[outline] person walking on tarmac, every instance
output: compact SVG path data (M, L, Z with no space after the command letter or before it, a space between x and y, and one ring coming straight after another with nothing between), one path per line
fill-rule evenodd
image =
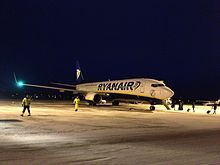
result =
M75 107L75 111L78 111L79 105L80 100L78 96L76 96L76 98L74 100Z
M26 108L27 109L29 114L27 115L30 116L31 116L30 109L31 100L29 95L27 95L23 98L22 102L23 110L21 116L23 116L25 112Z
M217 104L215 102L213 106L214 111L213 114L216 114Z
M195 103L196 102L192 101L192 107L194 113L195 111Z

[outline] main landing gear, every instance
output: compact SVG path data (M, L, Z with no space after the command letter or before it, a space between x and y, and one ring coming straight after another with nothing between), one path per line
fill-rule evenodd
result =
M155 106L153 105L150 106L150 111L154 111L155 110Z

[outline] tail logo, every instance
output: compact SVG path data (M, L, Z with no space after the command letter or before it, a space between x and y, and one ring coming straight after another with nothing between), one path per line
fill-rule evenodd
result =
M78 79L79 79L81 72L78 68L76 71L77 80Z

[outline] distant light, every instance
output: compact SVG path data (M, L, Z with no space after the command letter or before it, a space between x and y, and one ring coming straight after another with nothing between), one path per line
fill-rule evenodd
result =
M20 82L17 82L17 86L20 87L24 86L24 83L22 81L18 81Z

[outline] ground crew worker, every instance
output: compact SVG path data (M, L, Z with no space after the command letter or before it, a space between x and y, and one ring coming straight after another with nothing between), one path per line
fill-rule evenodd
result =
M192 105L193 112L195 112L195 102L193 100Z
M213 114L216 114L217 104L215 102L213 106L214 111Z
M29 95L27 95L23 98L22 102L23 110L21 116L23 116L25 112L26 108L27 109L29 114L27 115L30 116L31 116L30 109L31 100Z
M172 100L171 107L172 109L173 107L175 111L175 104L176 104L175 100Z
M76 96L76 98L74 100L75 107L75 111L78 111L79 105L80 100L78 96Z

